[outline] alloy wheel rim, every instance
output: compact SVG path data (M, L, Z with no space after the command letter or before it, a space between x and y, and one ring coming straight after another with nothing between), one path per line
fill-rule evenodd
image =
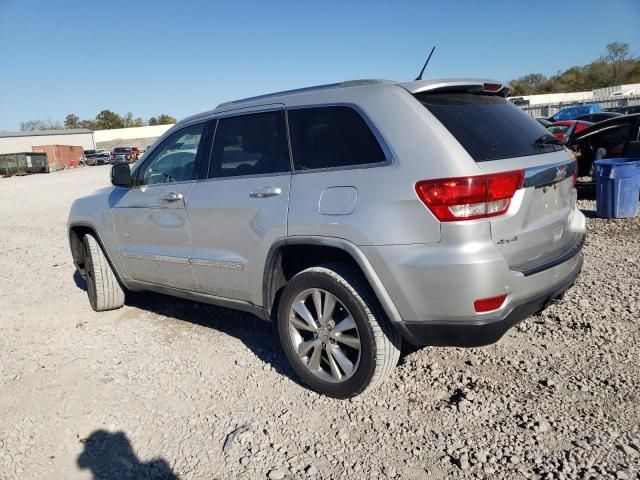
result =
M314 288L305 290L296 296L289 311L289 334L292 344L300 362L316 377L326 382L339 383L346 381L357 371L361 355L361 343L358 329L352 315L340 300L334 295L323 289Z

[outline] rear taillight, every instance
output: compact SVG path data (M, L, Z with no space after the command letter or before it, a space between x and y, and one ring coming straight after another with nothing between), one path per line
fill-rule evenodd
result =
M578 164L577 155L573 152L571 152L571 156L573 163L574 168L573 177L573 186L575 189L577 184L578 170Z
M467 177L420 181L416 184L415 189L419 198L439 220L445 222L467 220L491 217L503 214L508 210L512 197L523 184L524 170L518 170L501 173Z

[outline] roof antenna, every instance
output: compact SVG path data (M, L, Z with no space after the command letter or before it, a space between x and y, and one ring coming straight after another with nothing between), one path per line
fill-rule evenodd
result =
M426 68L426 67L430 60L435 50L435 46L434 46L431 51L418 76L415 80L416 81L422 80L423 74Z

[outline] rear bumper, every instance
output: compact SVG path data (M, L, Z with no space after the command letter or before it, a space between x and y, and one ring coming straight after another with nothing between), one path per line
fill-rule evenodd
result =
M393 324L396 328L407 341L417 346L437 346L476 347L495 343L511 328L530 316L543 310L551 303L562 296L574 283L581 270L583 262L582 254L578 252L575 266L569 275L565 277L561 283L522 301L514 306L503 318L466 321L466 320L417 322L406 321Z

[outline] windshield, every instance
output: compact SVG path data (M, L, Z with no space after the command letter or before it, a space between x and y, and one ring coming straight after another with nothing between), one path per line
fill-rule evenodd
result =
M560 150L563 146L539 141L550 132L527 114L502 97L491 95L483 95L468 93L424 93L415 96L449 131L467 151L474 160L478 162L532 155Z

